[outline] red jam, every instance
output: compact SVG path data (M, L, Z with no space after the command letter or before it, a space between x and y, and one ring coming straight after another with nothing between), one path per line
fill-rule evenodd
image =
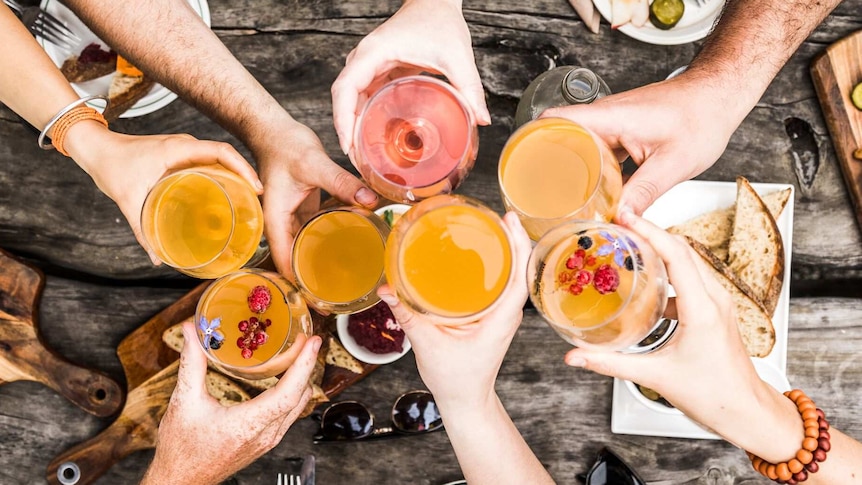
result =
M376 354L384 354L394 352L402 352L405 334L396 321L388 305L382 301L374 306L361 312L349 315L347 329L350 336L361 346Z
M113 50L106 51L102 50L101 46L95 43L91 43L82 51L78 59L78 64L99 63L115 63L117 55Z

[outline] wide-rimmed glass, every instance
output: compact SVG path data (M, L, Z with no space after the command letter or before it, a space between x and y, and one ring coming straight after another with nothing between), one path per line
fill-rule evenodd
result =
M297 233L292 252L292 269L301 292L311 306L323 312L338 313L352 313L371 307L380 300L375 291L384 281L384 251L390 228L378 215L360 207L341 207L319 213L310 219Z
M371 188L384 197L397 202L412 203L436 195L452 192L468 174L474 163L478 150L478 133L472 113L461 95L447 83L428 76L410 76L390 81L369 98L357 120L354 139L355 147L351 155L358 170Z
M141 221L144 239L159 259L181 272L194 277L207 279L220 277L238 269L268 250L261 244L263 231L263 212L255 191L247 182L232 172L218 165L207 165L175 172L162 178L148 194L142 210Z
M622 178L619 164L611 149L597 136L579 124L560 118L544 118L526 123L510 137L502 151L498 168L498 179L505 208L518 214L523 225L534 242L553 227L571 219L609 221L615 216L622 189Z
M386 275L401 301L416 312L431 315L441 324L456 325L475 321L491 310L514 280L513 246L509 232L498 215L477 201L462 196L442 195L423 200L402 216L394 226L386 247Z
M532 302L540 313L563 339L579 347L591 347L628 352L647 352L663 344L673 331L675 326L661 324L670 321L661 318L667 303L667 273L663 262L652 247L642 238L620 226L593 221L571 221L552 229L539 240L531 255L528 267L528 283Z
M195 320L199 341L209 359L226 374L247 379L261 379L274 376L286 370L293 363L280 357L295 341L299 334L311 337L313 329L309 311L297 288L277 273L254 269L245 269L230 274L215 281L204 292L197 306Z

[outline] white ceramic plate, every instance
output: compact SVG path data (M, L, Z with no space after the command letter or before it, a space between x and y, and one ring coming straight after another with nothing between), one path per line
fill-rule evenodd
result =
M370 364L388 364L396 361L410 351L412 347L406 335L402 347L403 352L392 352L384 354L377 354L372 352L358 344L348 331L348 323L349 315L345 314L341 314L336 317L336 326L339 339L344 347L352 356L361 361Z
M633 387L629 388L620 379L614 379L611 427L613 433L656 436L710 439L720 439L716 435L697 424L677 411L656 408L654 403L641 402L642 397ZM780 391L789 389L785 374L786 365L792 238L794 203L794 191L793 185L752 183L753 189L761 195L790 187L791 195L786 206L776 222L783 240L785 266L783 286L773 318L776 335L776 341L771 353L764 358L753 358L758 374L767 382ZM708 211L733 206L736 196L736 184L732 182L687 181L676 186L660 198L645 212L644 217L664 228L681 223Z
M62 66L63 62L72 55L76 55L88 45L92 43L97 43L107 50L108 46L95 35L72 11L56 0L42 0L40 7L60 20L82 40L81 44L75 47L74 52L67 51L39 37L37 39L49 56L58 67ZM177 98L176 94L159 84L155 84L147 95L120 116L122 118L131 118L151 113L167 105ZM111 83L112 75L108 75L83 83L72 83L73 87L80 97L94 95L107 95ZM208 27L211 21L207 0L188 0L193 10L199 15ZM88 103L92 107L100 110L104 107L105 103L99 99Z
M699 7L695 0L685 0L685 10L683 16L678 24L669 30L661 30L652 25L649 21L642 27L636 27L630 23L624 25L616 29L628 36L646 43L661 45L675 45L688 43L702 39L711 31L723 8L726 0L708 0L705 6ZM597 9L610 24L612 18L611 13L611 0L592 0Z

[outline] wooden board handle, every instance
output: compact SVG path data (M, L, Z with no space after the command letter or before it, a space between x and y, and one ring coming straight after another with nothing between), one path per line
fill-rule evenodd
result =
M73 447L52 460L47 469L46 478L50 485L84 485L92 483L101 476L112 466L133 452L155 447L159 423L165 411L177 381L178 362L176 362L129 393L126 404L117 420L100 434Z
M112 379L100 373L74 365L58 357L52 352L43 352L41 360L43 369L50 369L50 372L40 372L39 381L58 392L84 411L99 417L106 417L114 415L119 411L124 401L124 390Z

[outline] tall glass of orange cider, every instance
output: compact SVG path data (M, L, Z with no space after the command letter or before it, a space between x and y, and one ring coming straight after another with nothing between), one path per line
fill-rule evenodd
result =
M554 330L565 340L579 347L596 347L608 350L638 353L651 351L661 345L671 336L676 325L667 325L661 317L667 302L667 273L663 262L649 243L625 228L601 222L576 220L559 225L549 231L538 241L531 254L528 267L528 286L533 304Z
M207 279L216 278L237 270L250 261L261 249L261 239L263 232L263 212L255 191L243 178L216 164L177 171L162 178L150 191L143 206L141 218L143 236L148 245L163 262L190 276Z
M286 370L292 363L293 355L284 355L301 335L303 340L312 335L312 321L308 309L297 288L277 273L254 269L243 269L225 276L212 283L204 292L197 306L195 320L199 342L208 357L220 370L229 375L249 379L261 379L274 376Z
M553 227L563 222L577 219L586 220L609 221L615 216L622 189L622 178L619 164L611 149L597 136L579 124L560 118L543 118L525 124L510 137L502 152L498 168L498 178L505 207L517 213L529 236L535 241Z
M442 324L457 325L475 321L495 307L514 280L513 246L509 232L498 215L477 201L462 196L440 195L425 200L416 205L396 222L390 235L386 250L386 276L401 301L416 312L431 315Z
M330 313L353 313L369 308L380 300L375 291L384 281L384 249L390 230L386 222L374 213L360 207L341 207L322 212L311 218L298 232L292 250L292 269L302 293L309 305L320 311Z

